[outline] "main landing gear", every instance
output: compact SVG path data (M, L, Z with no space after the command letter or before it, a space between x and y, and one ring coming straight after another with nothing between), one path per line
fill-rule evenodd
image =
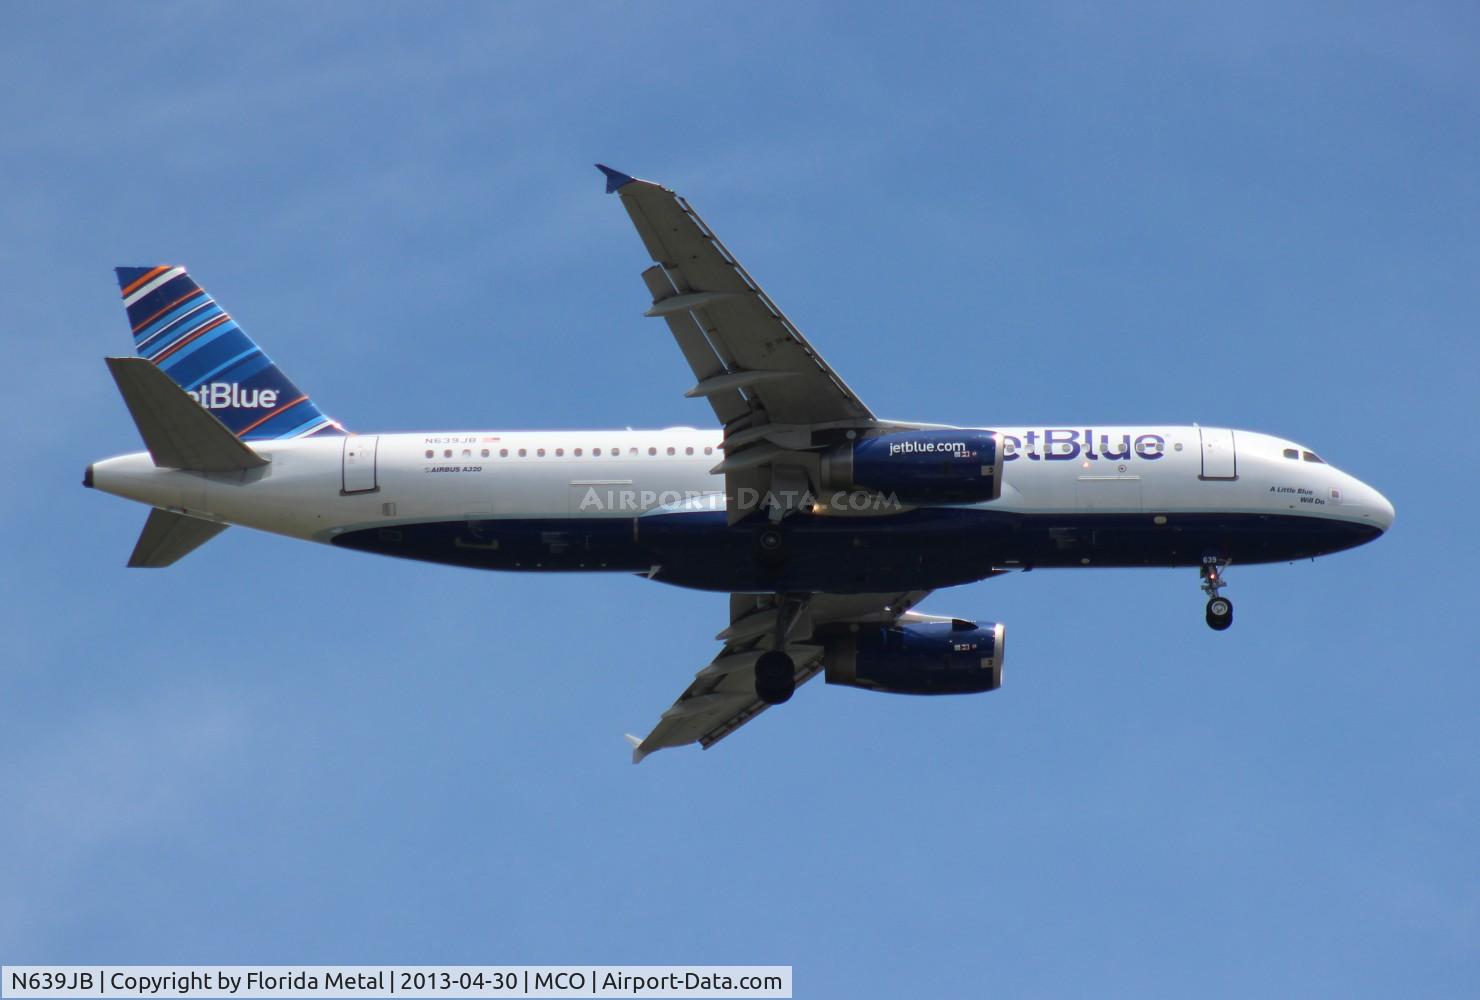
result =
M758 699L768 705L783 704L793 696L796 685L794 660L784 651L786 638L802 609L803 601L790 597L780 599L776 608L777 619L772 640L773 648L761 654L754 667L755 692Z
M772 705L785 703L791 698L795 690L795 668L792 658L782 650L770 650L761 655L755 664L755 689L757 697L764 703Z
M1221 560L1211 556L1205 556L1200 571L1202 581L1201 589L1210 596L1206 606L1205 617L1210 628L1219 631L1227 630L1231 625L1233 618L1233 604L1228 598L1221 596L1220 591L1225 585L1222 571L1229 564L1229 560Z

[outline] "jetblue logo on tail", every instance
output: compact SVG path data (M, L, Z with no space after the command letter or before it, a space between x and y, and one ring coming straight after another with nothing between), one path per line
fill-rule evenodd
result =
M243 390L238 383L212 382L189 391L189 395L206 409L269 409L277 405L279 394L275 389L261 389Z

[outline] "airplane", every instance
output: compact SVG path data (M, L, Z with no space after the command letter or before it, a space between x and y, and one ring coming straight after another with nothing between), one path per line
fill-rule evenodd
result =
M89 465L83 485L151 506L128 566L167 567L234 524L352 550L467 567L526 572L622 572L682 587L729 593L729 620L716 637L721 648L644 738L629 736L634 764L655 750L696 743L707 749L822 672L827 683L905 695L981 693L1002 685L1005 626L914 610L934 590L1035 568L1185 567L1198 569L1207 625L1220 632L1232 624L1233 604L1223 593L1229 565L1303 560L1368 543L1391 527L1395 509L1377 490L1331 465L1305 445L1257 432L1191 425L958 427L881 418L843 381L682 197L657 184L597 165L629 215L653 264L640 274L652 300L644 315L664 320L696 380L684 395L708 402L720 426L712 429L362 433L346 430L293 383L180 265L116 269L137 355L105 360L147 449Z

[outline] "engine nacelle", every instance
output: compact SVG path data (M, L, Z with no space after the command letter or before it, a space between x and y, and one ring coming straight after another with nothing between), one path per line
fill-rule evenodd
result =
M859 439L829 451L822 456L821 474L825 489L863 489L894 496L908 504L949 503L975 503L997 499L1000 495L1003 456L996 435L988 430L921 430L895 433Z
M911 622L891 627L868 626L827 639L824 656L826 682L890 693L917 694L955 694L991 691L1001 686L1004 651L1005 625L952 619L945 621Z

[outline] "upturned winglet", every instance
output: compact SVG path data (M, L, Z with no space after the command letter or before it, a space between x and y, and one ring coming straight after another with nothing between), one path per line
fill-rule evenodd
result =
M594 165L606 176L606 193L610 194L615 192L627 184L633 182L636 178L599 163Z

